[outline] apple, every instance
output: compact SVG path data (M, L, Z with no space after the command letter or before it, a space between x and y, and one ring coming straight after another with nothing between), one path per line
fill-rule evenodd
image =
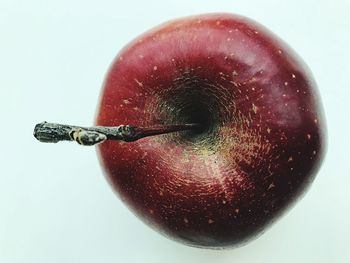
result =
M101 162L110 183L130 209L145 222L169 237L193 246L218 248L235 246L261 233L296 201L312 182L320 166L324 153L325 130L320 99L317 93L315 82L306 66L286 44L258 23L244 17L228 14L207 14L183 18L166 23L140 36L123 49L115 59L106 77L98 109L96 125L111 126L128 123L140 126L180 123L201 123L203 128L197 130L150 137L130 143L108 141L99 145L98 150Z
M222 13L193 16L174 20L157 27L135 39L121 51L112 64L105 80L98 107L95 130L86 130L64 126L65 139L89 145L99 142L98 150L99 158L108 180L119 196L136 215L149 225L170 238L191 246L213 248L233 247L244 243L260 234L290 208L309 187L320 167L325 151L325 125L321 103L315 83L309 70L301 60L285 43L259 24L245 17ZM183 124L188 128L172 129L179 131L125 142L118 142L110 140L101 126L117 126L123 124L131 124L125 130L129 131L131 127L169 127ZM46 141L56 142L55 135L51 130L42 136L37 132L36 137ZM52 128L43 123L45 129ZM150 135L163 133L158 131Z

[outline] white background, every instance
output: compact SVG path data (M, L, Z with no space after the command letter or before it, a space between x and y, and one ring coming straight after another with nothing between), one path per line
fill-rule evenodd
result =
M0 0L0 155L0 263L89 262L192 262L226 262L308 262L350 262L350 220L349 203L350 199L349 144L350 52L350 2L345 0L323 1L268 0L260 1L213 1L197 0L172 1L62 0L58 1L36 0ZM103 177L94 149L63 142L56 145L38 143L32 136L33 125L43 120L84 125L90 125L93 121L100 89L105 73L114 56L129 41L146 30L169 19L187 15L218 11L233 12L253 18L266 26L291 45L312 69L322 96L328 124L328 153L322 168L309 192L294 208L261 237L245 246L234 250L218 251L206 250L187 247L169 240L155 232L134 217L115 195Z

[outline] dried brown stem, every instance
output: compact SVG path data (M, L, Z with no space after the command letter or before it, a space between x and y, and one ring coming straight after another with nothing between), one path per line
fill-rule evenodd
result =
M34 137L43 142L52 143L56 143L60 141L75 141L80 144L89 146L97 144L107 140L117 140L131 142L145 137L174 132L197 129L200 125L193 123L189 124L169 125L150 127L145 128L128 125L124 125L109 127L102 126L88 127L84 127L51 123L43 122L36 125L34 131Z

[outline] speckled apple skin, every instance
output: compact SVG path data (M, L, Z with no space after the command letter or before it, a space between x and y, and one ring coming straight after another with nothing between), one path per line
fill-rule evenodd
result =
M324 155L325 128L321 105L314 80L305 65L289 47L265 28L250 19L230 14L208 14L178 19L162 25L140 36L123 49L113 62L105 80L98 109L96 124L108 126L127 124L147 127L153 125L201 121L208 126L200 133L183 132L145 138L131 143L108 141L98 146L98 153L107 178L120 197L134 213L149 225L171 238L192 246L215 248L231 247L242 244L261 233L297 200L314 179Z

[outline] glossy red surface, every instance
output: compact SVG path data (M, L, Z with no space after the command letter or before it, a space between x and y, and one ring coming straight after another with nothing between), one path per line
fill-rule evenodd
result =
M324 151L324 122L315 83L306 67L288 46L262 26L246 18L227 14L210 14L171 21L144 34L125 47L112 64L105 81L98 110L96 124L110 126L124 124L148 127L153 125L192 122L202 122L205 127L199 132L185 132L155 136L128 143L108 141L99 146L100 159L108 179L123 201L141 218L167 236L193 246L218 247L230 247L244 242L260 233L296 200L313 180L322 160Z

